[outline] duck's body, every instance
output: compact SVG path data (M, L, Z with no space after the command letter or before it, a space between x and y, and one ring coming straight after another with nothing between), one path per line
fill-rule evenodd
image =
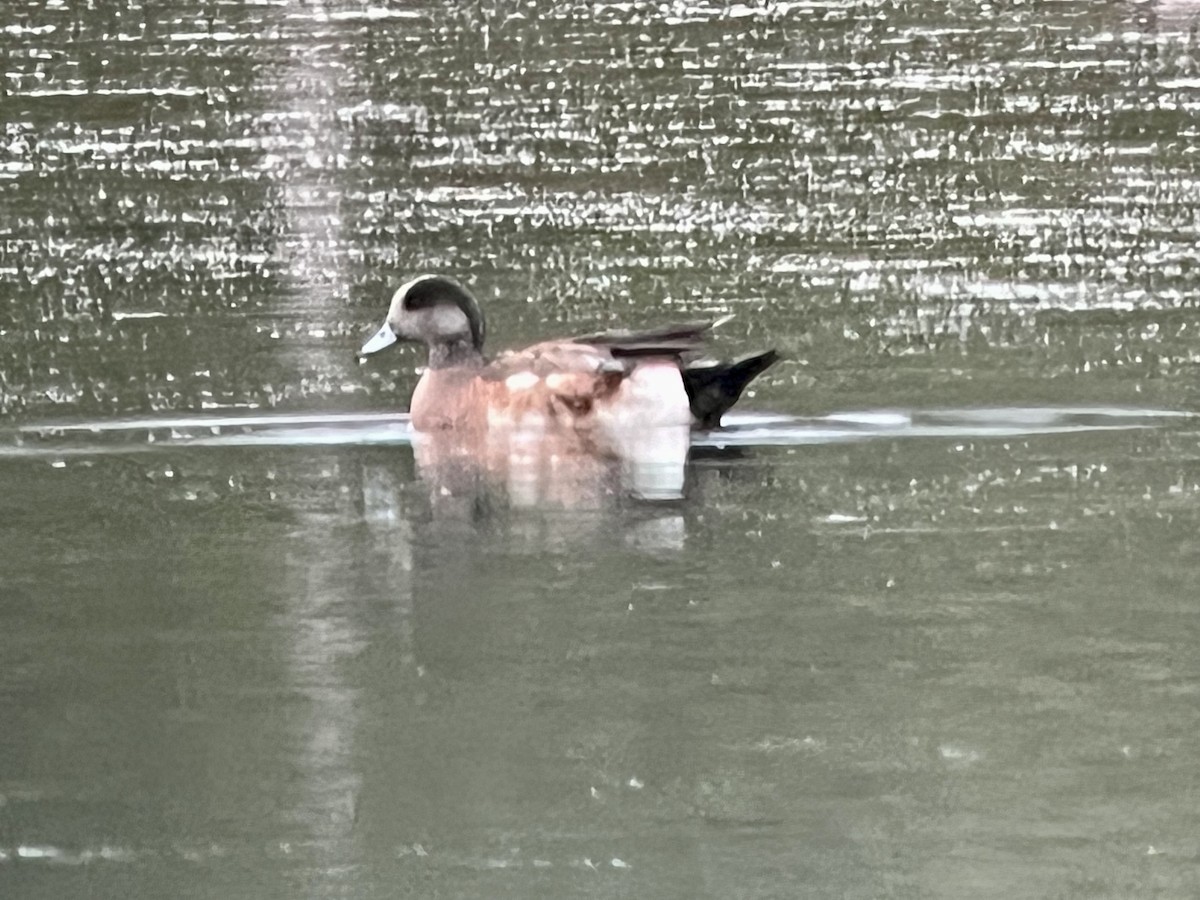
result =
M401 340L423 342L429 349L429 363L414 392L410 407L412 425L417 432L523 433L572 434L601 446L611 443L613 435L655 427L717 427L725 411L736 402L747 383L778 359L774 350L726 364L684 365L683 354L699 350L710 323L687 324L643 333L613 332L541 343L488 360L483 356L484 319L475 299L459 283L441 276L422 276L397 289L383 328L359 351L365 357Z

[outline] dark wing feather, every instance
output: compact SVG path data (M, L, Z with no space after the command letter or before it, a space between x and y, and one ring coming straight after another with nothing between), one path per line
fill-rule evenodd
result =
M660 356L677 356L700 349L706 333L712 328L714 322L702 322L675 324L645 331L616 330L581 336L570 339L572 343L604 348L615 357Z

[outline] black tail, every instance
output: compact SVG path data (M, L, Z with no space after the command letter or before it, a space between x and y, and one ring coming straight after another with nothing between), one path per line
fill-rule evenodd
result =
M745 388L751 381L779 359L779 354L774 349L761 353L742 358L731 363L706 363L685 368L682 374L692 413L701 428L714 428L720 425L722 415L736 403Z

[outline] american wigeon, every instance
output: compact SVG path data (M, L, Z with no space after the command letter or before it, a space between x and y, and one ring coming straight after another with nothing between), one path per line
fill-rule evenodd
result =
M410 408L412 425L417 432L538 428L579 433L660 426L718 427L723 414L737 401L748 383L778 359L774 349L726 363L685 363L684 356L698 350L712 322L684 324L642 332L608 332L535 344L527 349L505 352L490 361L484 357L485 321L478 302L466 288L452 278L425 274L396 289L383 327L360 348L360 357L370 356L400 341L421 342L428 348L428 364L413 393Z

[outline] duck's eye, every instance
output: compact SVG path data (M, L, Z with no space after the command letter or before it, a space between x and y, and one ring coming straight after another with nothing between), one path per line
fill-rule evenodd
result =
M406 310L412 311L431 307L437 304L442 298L442 293L438 284L424 280L411 285L406 292L404 297L403 306Z

